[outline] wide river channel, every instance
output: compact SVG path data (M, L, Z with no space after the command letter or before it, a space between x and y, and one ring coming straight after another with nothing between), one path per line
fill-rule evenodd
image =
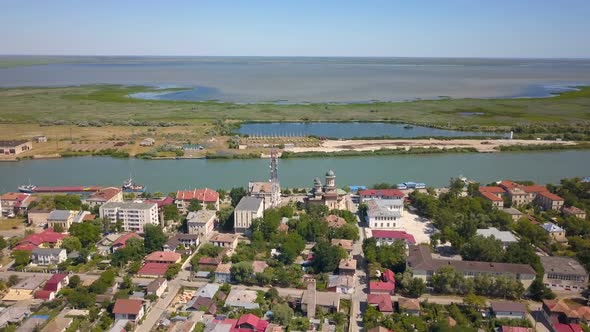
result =
M335 171L337 186L356 185L370 185L380 182L398 183L409 181L424 182L428 185L437 187L447 185L450 177L463 176L484 183L505 179L532 180L541 183L558 183L561 178L590 175L590 151L560 151L556 152L523 152L451 154L405 155L373 157L285 159L279 161L279 178L283 187L311 187L314 177L322 177L329 168ZM167 192L198 187L225 188L247 186L249 180L268 180L269 159L235 160L208 160L202 159L160 160L120 159L101 157L76 157L50 160L29 160L18 162L0 162L0 192L16 190L17 186L29 182L41 186L64 185L120 185L131 173L137 183L146 185L149 191Z

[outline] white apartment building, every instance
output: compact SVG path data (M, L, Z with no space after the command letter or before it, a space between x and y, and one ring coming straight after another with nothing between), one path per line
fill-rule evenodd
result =
M156 203L132 202L109 202L102 205L99 210L100 217L108 219L113 223L115 223L119 220L123 223L123 227L126 232L133 232L144 233L144 225L149 224L159 225L159 221L158 208Z
M401 218L403 211L403 199L388 199L384 200L380 199L372 199L367 201L367 221L370 229L390 229L401 228Z

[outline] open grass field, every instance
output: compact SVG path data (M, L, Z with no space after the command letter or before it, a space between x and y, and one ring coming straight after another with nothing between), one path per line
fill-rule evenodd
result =
M237 104L212 102L158 101L139 100L127 97L130 93L152 90L146 87L128 87L113 85L91 85L76 87L48 88L16 88L0 89L0 123L54 123L58 121L67 121L75 124L93 121L102 121L123 124L129 121L164 122L199 124L216 119L244 121L393 121L461 129L479 128L498 129L521 125L578 125L587 126L590 122L590 87L583 87L578 91L566 92L551 98L493 99L453 99L342 105L324 104L295 105L257 104Z

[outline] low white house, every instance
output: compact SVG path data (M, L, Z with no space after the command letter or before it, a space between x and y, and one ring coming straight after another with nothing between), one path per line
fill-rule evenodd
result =
M126 319L130 321L135 323L139 322L144 315L144 309L142 300L132 299L117 299L113 308L112 312L115 316L115 321L122 319Z
M495 316L495 317L500 319L504 318L511 319L526 319L527 309L525 305L521 303L517 302L505 301L491 301L490 303L492 312Z
M488 238L493 236L496 239L501 241L504 247L506 247L513 243L517 243L518 239L509 231L501 231L494 227L491 227L486 229L477 229L476 234Z
M146 289L146 295L156 295L157 297L161 297L167 287L167 280L164 278L158 278L149 283Z
M57 248L33 248L31 255L31 263L38 265L56 265L61 263L67 260L67 254L65 249Z
M385 200L379 199L367 200L367 219L370 229L394 229L404 227L401 224L401 218L403 211L403 200L399 199L389 199Z

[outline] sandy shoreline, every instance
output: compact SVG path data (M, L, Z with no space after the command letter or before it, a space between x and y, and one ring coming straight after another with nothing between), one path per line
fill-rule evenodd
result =
M441 149L464 148L473 148L480 152L499 152L498 147L503 146L526 145L553 145L558 144L566 146L578 144L574 142L549 140L527 140L517 139L509 140L505 139L497 140L482 140L460 139L445 140L435 139L409 140L398 139L400 140L329 140L323 141L319 147L295 147L284 150L295 153L306 152L330 152L353 151L373 151L381 149L400 149L423 148L437 148Z

